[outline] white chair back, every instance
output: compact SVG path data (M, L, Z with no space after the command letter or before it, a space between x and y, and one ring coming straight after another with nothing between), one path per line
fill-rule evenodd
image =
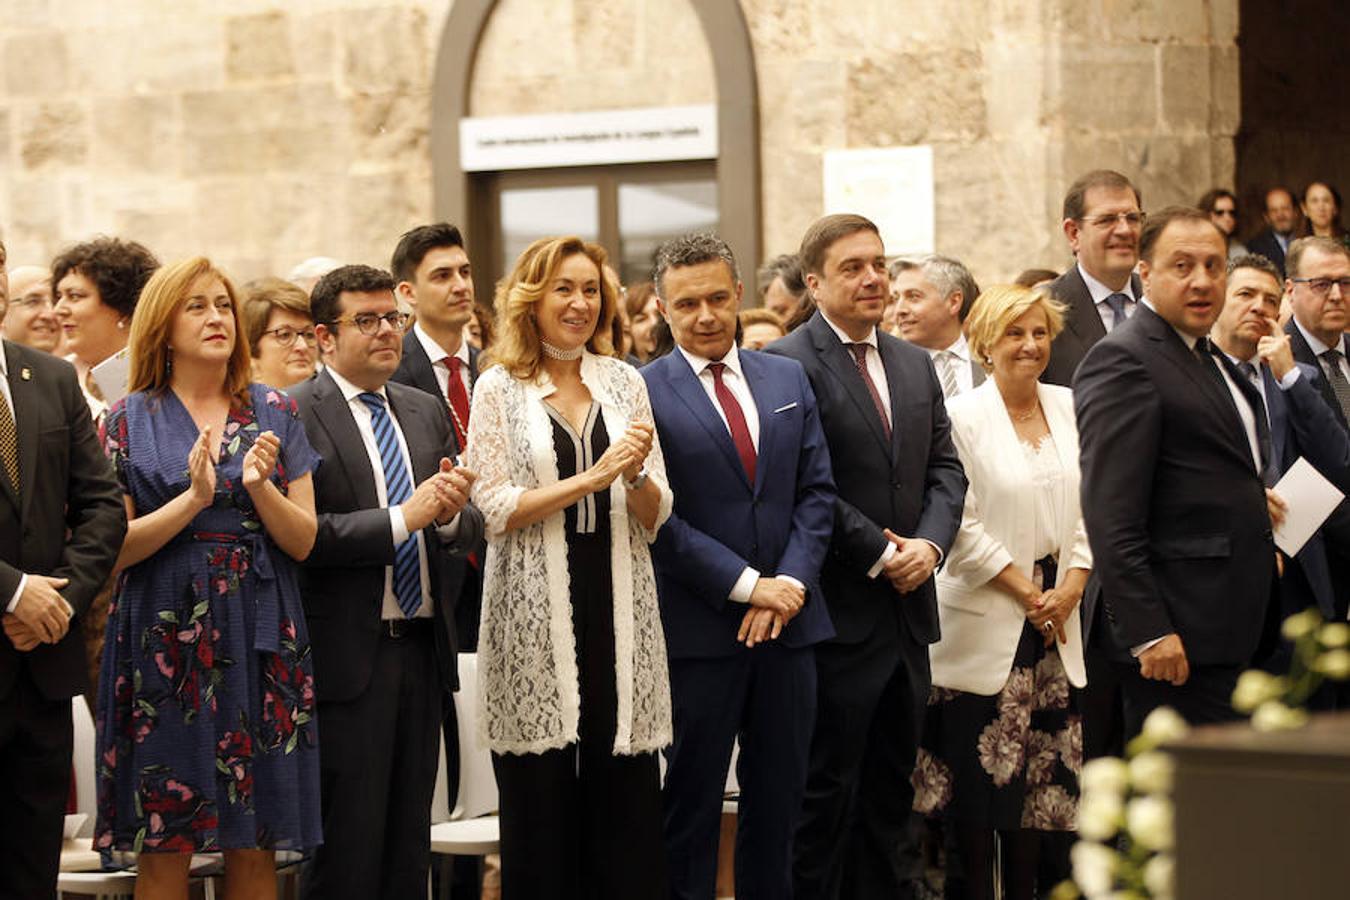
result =
M449 791L446 772L443 734L439 757L437 779L432 801L432 823L473 818L493 812L498 808L498 793L489 750L479 745L477 738L477 656L471 653L460 653L458 659L459 690L454 696L458 728L458 744L460 763L460 780L456 806L446 815Z
M96 734L94 721L84 696L77 696L72 699L73 737L73 762L76 792L76 811L89 815L75 837L92 837L95 826L96 796Z

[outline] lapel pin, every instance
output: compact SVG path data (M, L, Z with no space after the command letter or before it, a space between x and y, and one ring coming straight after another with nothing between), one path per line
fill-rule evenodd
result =
M21 380L26 381L30 381L32 377L31 369L27 367L22 367L20 373Z

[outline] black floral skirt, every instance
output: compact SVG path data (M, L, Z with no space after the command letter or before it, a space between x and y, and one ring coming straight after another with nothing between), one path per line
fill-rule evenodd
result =
M1025 623L1008 680L997 695L987 696L933 686L930 694L923 733L912 778L915 794L914 808L922 814L950 819L968 826L1010 830L1021 828L1054 831L1075 830L1079 776L1082 760L1082 728L1077 706L1077 691L1071 687L1057 652L1050 652L1032 625Z

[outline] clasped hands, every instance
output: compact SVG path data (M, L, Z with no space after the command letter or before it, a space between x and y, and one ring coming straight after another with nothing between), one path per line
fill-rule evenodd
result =
M628 481L633 481L638 477L653 445L653 426L647 422L630 422L622 437L608 447L601 456L585 473L591 480L591 493L607 489L620 474Z
M749 602L750 608L745 612L736 639L750 648L761 642L777 639L786 625L802 608L805 602L805 590L792 581L781 577L759 577L753 589Z
M409 499L402 504L405 525L411 534L433 523L440 525L448 524L467 504L471 487L477 476L472 470L456 465L448 458L441 458L439 471L418 485Z
M73 611L58 591L68 585L68 579L29 573L13 613L4 614L2 623L5 634L20 652L30 651L41 643L53 644L61 640L68 631Z
M1076 593L1063 587L1055 587L1048 590L1031 592L1021 598L1026 617L1043 637L1046 646L1050 648L1057 639L1060 643L1067 643L1065 624L1068 618L1081 599L1081 593Z
M929 542L921 539L900 537L887 528L883 530L885 536L897 549L883 565L881 574L887 578L897 593L904 594L916 589L931 577L939 560L937 551Z

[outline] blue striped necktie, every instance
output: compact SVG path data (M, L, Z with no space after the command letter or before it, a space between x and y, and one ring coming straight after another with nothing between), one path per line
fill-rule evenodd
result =
M412 495L411 483L397 436L383 397L375 393L363 392L357 396L370 410L372 428L380 457L386 485L387 505L391 508L407 501ZM417 537L414 533L396 549L393 570L393 585L398 604L406 617L412 618L421 605L422 597Z

